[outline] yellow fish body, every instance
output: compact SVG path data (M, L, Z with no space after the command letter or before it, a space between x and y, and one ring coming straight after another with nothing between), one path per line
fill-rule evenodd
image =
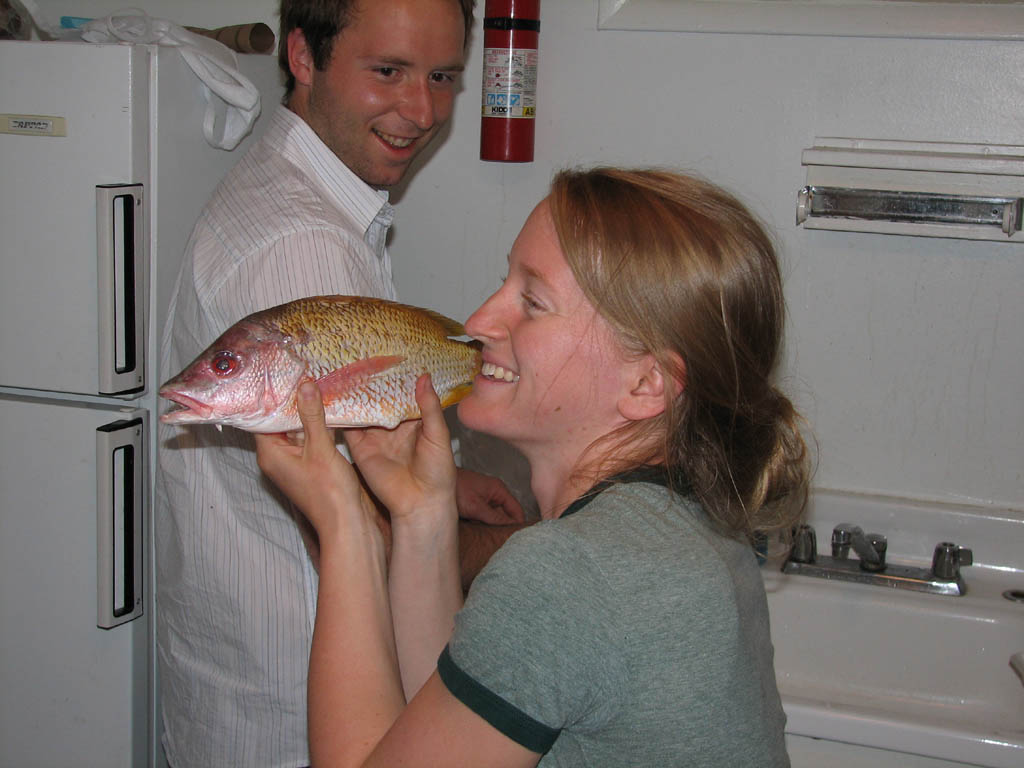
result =
M429 373L443 407L456 403L469 393L481 365L479 345L449 338L465 334L460 324L432 311L379 299L338 295L300 299L249 315L232 326L179 374L163 385L158 394L177 405L160 417L164 423L229 425L252 432L277 432L301 429L295 399L298 385L309 378L316 381L320 389L329 426L381 426L391 428L405 420L421 416L415 401L415 382L422 373Z

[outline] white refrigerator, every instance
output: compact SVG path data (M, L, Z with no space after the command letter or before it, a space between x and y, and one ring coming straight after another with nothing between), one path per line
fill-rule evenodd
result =
M262 114L252 135L232 152L214 149L203 138L204 88L175 49L153 46L0 40L0 768L145 766L157 764L154 582L151 505L156 449L157 387L171 372L159 371L158 341L184 246L201 207L280 100L281 88L274 56L239 55L239 68L262 92Z

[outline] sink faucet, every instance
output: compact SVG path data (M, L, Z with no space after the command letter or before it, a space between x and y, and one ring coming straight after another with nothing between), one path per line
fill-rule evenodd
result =
M858 526L847 523L842 523L834 528L832 535L832 557L839 559L846 559L851 546L860 559L860 564L862 569L873 572L882 571L885 567L885 555L887 547L887 542L885 537L879 534L871 533L865 534L862 529Z
M967 589L959 569L973 563L972 550L945 541L936 546L932 568L886 563L887 539L880 534L866 533L858 526L844 522L834 528L832 534L832 556L818 555L814 528L807 524L800 525L794 530L792 548L782 568L783 572L844 581L850 581L945 595L964 595ZM859 559L849 558L851 547Z

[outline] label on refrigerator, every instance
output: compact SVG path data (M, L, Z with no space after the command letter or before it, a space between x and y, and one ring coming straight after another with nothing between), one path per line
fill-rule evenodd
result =
M56 137L63 137L67 135L66 128L66 121L64 117L54 116L7 114L0 114L0 133Z

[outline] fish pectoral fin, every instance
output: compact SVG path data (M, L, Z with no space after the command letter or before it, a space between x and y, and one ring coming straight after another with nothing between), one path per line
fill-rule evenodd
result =
M357 361L330 372L319 378L316 382L320 390L325 405L346 395L379 374L392 368L405 360L405 356L380 356Z
M466 383L454 387L443 400L440 404L443 409L457 403L466 397L471 392L473 387L472 383Z

